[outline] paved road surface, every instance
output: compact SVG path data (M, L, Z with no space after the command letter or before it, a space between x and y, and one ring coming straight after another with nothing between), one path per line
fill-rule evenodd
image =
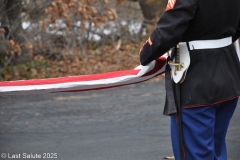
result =
M6 159L42 159L46 152L51 157L46 159L69 160L161 160L166 155L172 155L170 140L169 125L169 117L163 116L162 113L165 94L163 82L145 82L145 83L107 90L76 93L64 93L37 95L19 96L0 96L0 154L4 157L4 153L8 154ZM240 160L240 102L231 123L227 137L229 160ZM53 158L57 155L57 158Z

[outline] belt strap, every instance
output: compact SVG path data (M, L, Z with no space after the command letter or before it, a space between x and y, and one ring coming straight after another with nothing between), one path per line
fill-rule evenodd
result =
M231 44L232 44L232 37L228 37L226 38L214 40L200 40L192 41L188 42L189 48L189 50L206 49L210 49L219 48L225 47Z

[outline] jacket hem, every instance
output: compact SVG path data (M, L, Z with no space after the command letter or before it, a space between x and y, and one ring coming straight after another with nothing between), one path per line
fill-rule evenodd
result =
M195 105L187 106L183 106L182 109L192 108L196 108L205 106L209 106L217 104L231 100L236 98L240 97L240 95L236 96L226 99L212 103L204 104Z

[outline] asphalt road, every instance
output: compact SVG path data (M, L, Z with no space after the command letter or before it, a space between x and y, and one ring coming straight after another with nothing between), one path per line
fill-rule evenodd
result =
M162 115L165 96L164 86L163 82L145 82L145 83L107 90L76 93L60 93L36 95L18 96L0 96L0 159L46 159L69 160L160 160L167 155L172 155L169 125L169 117ZM227 137L228 152L229 156L228 160L240 160L240 102L236 111L230 125Z

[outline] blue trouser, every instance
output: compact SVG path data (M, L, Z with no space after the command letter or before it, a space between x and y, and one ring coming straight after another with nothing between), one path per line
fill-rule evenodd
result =
M182 109L182 124L184 147L184 152L185 160L227 160L227 155L225 139L230 120L235 110L238 100L238 98L231 100L217 104L209 106L205 106L196 108L192 108ZM172 144L175 160L180 160L179 146L178 141L177 121L176 116L171 116L171 134Z

